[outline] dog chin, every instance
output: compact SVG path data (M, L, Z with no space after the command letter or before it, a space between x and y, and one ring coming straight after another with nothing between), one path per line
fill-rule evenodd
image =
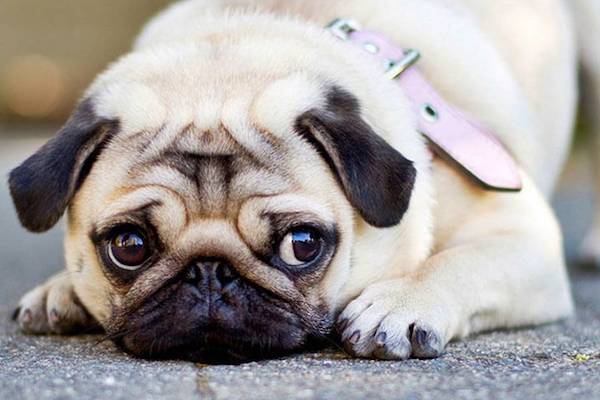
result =
M168 338L158 341L141 332L131 334L115 341L120 348L137 357L148 359L172 359L213 364L237 364L282 356L304 347L307 339L285 341L281 342L271 341L272 337L255 337L242 339L229 333L217 330L197 332L196 336Z
M204 295L197 286L180 283L161 290L139 308L127 316L121 326L108 330L109 335L119 347L138 357L154 359L181 359L206 363L238 363L280 356L306 346L308 342L315 343L317 335L308 328L303 326L302 318L297 315L289 304L251 285L240 285L231 296L214 298Z

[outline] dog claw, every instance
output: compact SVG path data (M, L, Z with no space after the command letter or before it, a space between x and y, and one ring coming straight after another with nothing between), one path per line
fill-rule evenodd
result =
M343 333L347 326L349 322L349 320L345 318L339 321L337 325L337 329L339 333Z
M387 337L387 333L385 332L381 332L376 336L375 341L377 347L384 347L386 343Z
M60 317L57 310L56 309L52 309L49 314L49 319L50 323L55 324L59 323L60 319Z
M18 318L20 313L21 309L20 307L17 307L13 312L11 317L12 321L17 321Z
M361 335L361 334L360 330L355 330L357 331L354 331L348 340L348 341L351 345L355 345L359 342Z
M412 351L413 356L417 358L434 358L439 357L442 353L442 343L438 335L433 330L422 327L415 326L411 335Z

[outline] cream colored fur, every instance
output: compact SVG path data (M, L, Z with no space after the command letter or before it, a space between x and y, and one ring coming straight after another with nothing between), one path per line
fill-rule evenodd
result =
M322 101L323 80L337 83L359 98L365 118L391 145L416 164L418 175L409 210L397 227L376 230L351 213L347 203L323 167L305 168L304 158L297 156L297 173L307 179L318 170L328 176L314 182L311 195L323 199L333 217L343 224L342 252L318 287L332 308L341 310L342 341L357 356L384 358L430 357L439 355L448 341L485 330L542 323L570 316L573 308L562 250L561 232L548 202L568 151L577 97L577 44L571 7L558 0L502 0L491 2L476 0L333 0L325 1L244 0L189 0L174 5L152 20L139 37L133 53L118 61L92 85L88 92L100 99L100 112L107 117L119 117L128 133L174 127L151 144L158 151L191 121L201 129L225 123L238 141L251 146L256 142L248 136L248 125L256 124L286 140L293 118ZM482 190L440 160L431 158L402 92L357 50L336 40L319 28L335 17L351 18L392 38L397 44L418 49L424 55L419 67L447 99L494 129L521 165L525 188L519 193L501 193ZM115 166L100 162L76 198L74 215L90 215L104 207L110 192L106 179L115 180ZM74 282L75 291L98 320L107 319L104 292L91 286L105 280L98 269ZM74 228L66 239L67 267L73 271L76 255L87 246ZM36 289L39 296L24 297L22 305L41 304L44 290ZM600 25L600 14L583 13L592 28ZM590 65L600 86L600 65ZM599 254L599 234L589 247ZM584 54L593 54L592 44L584 44ZM76 221L84 228L92 222ZM424 343L418 332L429 335ZM586 0L574 2L588 8ZM43 287L51 291L52 282Z

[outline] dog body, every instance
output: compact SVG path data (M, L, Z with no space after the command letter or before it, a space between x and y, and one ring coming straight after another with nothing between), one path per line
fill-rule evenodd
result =
M311 337L327 336L338 316L340 337L348 351L358 356L391 359L439 356L449 340L490 329L542 323L568 316L573 309L565 268L560 230L548 202L568 152L577 98L578 46L571 9L559 0L497 1L490 5L474 0L285 1L192 1L177 3L150 22L138 39L133 53L120 60L98 78L61 134L11 174L11 189L23 224L35 231L49 228L69 205L69 220L65 246L68 274L58 276L23 297L17 317L23 329L35 332L63 332L96 320L128 350L146 356L167 354L201 359L215 347L234 357L297 349ZM423 55L418 67L445 98L492 129L520 164L524 190L514 194L483 190L450 164L433 156L418 131L408 99L360 50L339 41L319 27L338 17L355 19L364 26L383 33L399 45L418 49ZM156 237L155 253L140 271L111 271L106 250L124 226L148 226L141 238ZM297 265L298 247L319 242L318 257ZM49 191L57 192L56 207L37 207L31 196ZM39 170L49 171L58 161L68 165L54 180L67 182L55 188Z

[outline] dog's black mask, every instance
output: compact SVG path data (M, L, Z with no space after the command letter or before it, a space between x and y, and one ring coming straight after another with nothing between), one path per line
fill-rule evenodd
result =
M215 260L194 262L178 279L164 286L140 307L122 318L123 322L118 327L108 328L108 335L114 337L116 343L126 351L140 357L161 359L172 358L209 363L237 363L281 355L305 346L307 342L318 343L323 331L317 332L306 326L290 304L260 288L238 275L228 263ZM323 312L323 324L331 328L332 320Z

